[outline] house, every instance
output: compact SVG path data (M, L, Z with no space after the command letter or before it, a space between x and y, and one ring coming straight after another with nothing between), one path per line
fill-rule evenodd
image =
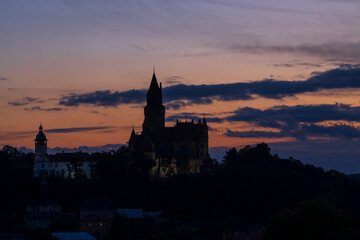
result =
M59 240L96 240L96 238L92 236L88 233L84 232L74 232L68 233L66 232L62 233L64 232L60 233L52 233L52 237Z
M34 200L29 203L26 208L25 217L24 215L24 220L28 225L36 227L49 228L51 219L56 216L58 216L62 214L61 204L57 201L48 200L47 185L46 181L41 181L41 194L38 200Z
M139 219L144 218L144 215L142 209L117 209L117 215L127 217L125 218L135 219Z
M23 233L0 233L0 240L24 240L25 238Z
M157 219L160 215L162 212L163 211L146 212L141 209L117 209L117 215L123 216L127 218L137 219L146 218L150 218Z
M80 216L79 229L81 232L85 232L89 233L94 236L98 236L101 238L107 236L111 228L111 224L113 220L115 215L116 209L110 199L106 198L97 198L89 198L84 205L80 212Z
M263 232L245 232L227 231L229 232L224 232L223 236L223 240L261 240L263 236Z
M61 215L61 207L60 203L56 201L40 200L34 200L27 205L25 214L24 219L27 224L32 226L45 228L49 228L51 219L55 216L57 216Z
M40 124L38 133L35 139L35 152L34 175L36 177L41 177L56 176L66 178L75 178L84 177L91 178L91 171L96 162L93 157L87 153L80 152L74 153L58 153L54 155L47 155L47 142L48 140L44 132L41 124Z

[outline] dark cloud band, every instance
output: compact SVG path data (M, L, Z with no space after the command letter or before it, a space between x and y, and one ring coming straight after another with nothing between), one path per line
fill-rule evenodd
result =
M313 124L308 125L299 123L295 129L291 130L287 129L283 129L279 132L267 131L232 131L228 129L225 134L227 137L247 138L295 138L299 140L307 140L312 137L319 138L342 139L360 139L360 132L359 128L343 124L338 124L331 126L325 126Z
M278 138L291 137L303 140L309 139L311 137L318 137L342 139L360 139L360 132L359 128L346 124L339 124L338 121L347 122L360 122L360 107L351 107L350 105L340 104L330 105L325 104L321 105L277 106L263 110L252 108L240 108L224 119L230 122L246 122L258 127L261 127L277 129L277 131L235 131L227 130L226 135L230 137L251 138ZM329 125L323 125L322 123L327 121L333 121L337 124Z
M280 81L272 79L267 79L260 81L245 83L238 83L203 85L190 85L180 84L163 88L164 99L172 108L177 109L185 105L198 104L210 104L214 100L224 101L239 100L249 100L255 97L260 97L274 99L281 99L285 97L292 97L298 94L323 90L341 89L348 88L360 88L360 66L348 65L343 65L342 67L319 73L314 73L311 77L304 81ZM68 106L90 105L101 106L115 106L123 104L142 104L145 100L146 90L115 91L115 92L107 90L83 94L72 94L61 98L58 104Z
M22 106L27 105L33 103L40 103L45 102L39 98L29 97L25 97L21 99L22 100L8 102L8 105L13 106Z
M32 106L34 107L24 108L24 110L29 111L45 111L49 112L54 111L61 111L65 109L57 107L51 108L43 108L39 106Z
M246 52L254 54L275 53L294 54L298 54L314 56L321 57L328 57L332 58L335 56L338 58L347 58L359 60L360 56L360 42L329 42L321 44L311 44L289 45L266 45L262 44L248 45L243 45L243 44L231 41L227 41L229 42L225 45L223 44L222 46L225 50L233 52Z
M305 105L287 106L285 105L277 106L262 110L254 108L244 107L246 108L240 108L233 112L230 116L226 117L226 120L231 121L237 121L252 122L263 127L280 127L284 125L291 125L292 122L298 122L313 123L327 121L360 121L360 107L354 107L344 104L322 104L320 105Z
M64 133L81 132L91 131L102 130L107 130L115 128L114 126L96 126L94 127L85 127L67 128L62 128L52 129L48 129L44 132L49 133Z
M146 90L132 90L120 92L118 91L112 92L108 90L104 91L97 91L92 93L82 94L70 94L72 95L62 97L59 102L60 105L71 106L78 106L82 104L88 105L105 106L116 106L122 104L133 104L142 103L145 99Z

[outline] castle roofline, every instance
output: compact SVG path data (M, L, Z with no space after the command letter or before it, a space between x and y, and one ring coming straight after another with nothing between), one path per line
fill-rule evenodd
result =
M48 155L49 162L69 162L73 160L76 160L82 162L95 162L95 160L93 156L87 153L83 152L78 152L74 153L57 153L54 155Z
M133 127L130 138L128 142L129 144L133 144L135 142L136 134L134 130L134 129Z

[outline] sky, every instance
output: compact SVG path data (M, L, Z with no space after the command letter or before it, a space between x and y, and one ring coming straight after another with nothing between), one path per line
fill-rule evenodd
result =
M41 122L48 139L48 147L54 149L100 149L127 143L133 125L136 132L141 132L146 90L149 86L154 66L158 81L162 82L167 126L173 126L177 118L184 120L197 119L206 116L210 127L210 148L212 156L220 161L226 149L265 142L281 157L292 157L328 170L332 168L347 173L360 173L360 1L353 0L265 0L252 1L228 0L199 0L195 1L149 0L124 1L66 0L43 1L27 0L1 0L0 7L0 144L34 149L34 140Z

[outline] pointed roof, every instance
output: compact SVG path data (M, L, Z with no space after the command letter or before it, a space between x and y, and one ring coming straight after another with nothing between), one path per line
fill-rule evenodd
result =
M36 141L47 141L47 139L44 133L43 132L43 128L41 124L40 124L39 128L39 132L36 137L35 140Z
M130 144L134 144L136 136L134 129L133 127L130 138L128 143Z
M207 123L204 115L203 120L203 127L206 128L207 128Z
M154 148L151 142L148 137L143 134L135 134L134 130L131 135L130 139L128 143L134 147L136 151L139 151L144 153L146 152L151 153L149 152L154 152Z
M160 96L162 95L161 90L161 88L160 88L156 78L155 72L154 71L152 78L150 86L148 91L147 96Z

